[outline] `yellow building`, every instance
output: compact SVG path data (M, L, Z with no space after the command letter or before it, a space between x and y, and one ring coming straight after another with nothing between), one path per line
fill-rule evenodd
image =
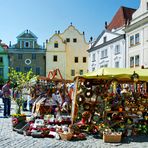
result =
M46 42L46 50L47 48L46 55L46 76L48 76L49 71L52 70L59 69L64 79L71 80L73 80L74 76L77 75L82 75L82 74L87 72L88 65L87 62L88 53L87 52L88 48L88 44L85 39L84 33L85 32L81 33L71 24L63 33L57 32L47 41Z

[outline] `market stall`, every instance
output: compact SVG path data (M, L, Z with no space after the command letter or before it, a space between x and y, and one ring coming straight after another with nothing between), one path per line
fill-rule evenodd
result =
M20 115L15 114L12 116L12 120L13 130L17 131L19 133L34 137L38 137L42 138L44 137L55 138L59 139L61 134L62 139L63 137L64 139L63 134L64 132L68 133L68 128L71 123L71 118L70 113L71 115L71 95L73 87L73 85L72 81L65 80L56 78L52 79L44 77L38 77L38 79L35 84L31 86L30 90L32 98L32 116L28 118L26 117L22 119L22 114Z
M121 142L121 137L126 136L136 135L143 134L148 134L148 98L147 89L148 73L148 69L135 69L113 68L101 68L93 72L85 74L81 76L75 78L75 91L73 100L72 105L72 122L75 128L78 127L80 132L86 131L92 133L97 133L103 136L105 142Z

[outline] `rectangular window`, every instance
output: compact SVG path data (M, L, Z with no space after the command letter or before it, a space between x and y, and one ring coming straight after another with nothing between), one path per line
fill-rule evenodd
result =
M135 66L139 66L139 55L136 55L135 58Z
M101 58L106 58L107 56L107 49L103 50L101 52Z
M101 65L100 68L104 67L108 67L108 64L103 64L105 65Z
M2 68L0 68L0 76L3 77L4 75L4 71L3 73L4 69Z
M53 61L56 62L58 61L57 56L58 55L54 55L53 57Z
M26 66L28 67L24 67L24 71L27 72L29 72L31 68L32 67Z
M86 63L86 57L83 57L83 63Z
M20 67L16 67L16 71L19 72L20 72Z
M92 56L92 62L96 61L95 60L95 52Z
M0 63L3 63L3 57L0 57Z
M40 75L40 67L36 67L36 75Z
M80 75L83 75L83 70L80 70Z
M75 63L78 63L78 57L75 57Z
M93 67L92 70L93 72L95 69L95 67Z
M71 71L71 76L75 76L75 70L73 68Z
M115 54L119 54L120 52L120 45L116 45L115 48Z
M23 55L22 54L18 54L18 59L22 59L23 57Z
M134 57L130 57L130 67L134 67Z
M134 36L130 36L130 46L133 46L134 44Z
M73 41L75 44L77 42L77 38L74 38Z
M104 58L104 51L105 50L101 51L101 58Z
M105 56L103 57L107 57L107 49L105 49Z
M119 61L118 61L116 62L115 63L115 68L119 68Z
M138 32L135 36L135 44L138 44L139 42L139 34Z
M36 59L36 54L32 54L32 59Z
M54 43L54 48L58 48L58 43L56 43L58 42Z
M66 38L66 42L70 42L70 38Z

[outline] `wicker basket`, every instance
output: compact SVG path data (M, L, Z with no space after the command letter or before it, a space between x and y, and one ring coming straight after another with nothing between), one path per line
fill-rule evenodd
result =
M112 143L121 142L121 140L122 132L118 133L114 132L115 133L109 133L103 132L103 140L104 142L108 142Z
M71 140L73 135L72 133L59 133L60 136L62 140Z

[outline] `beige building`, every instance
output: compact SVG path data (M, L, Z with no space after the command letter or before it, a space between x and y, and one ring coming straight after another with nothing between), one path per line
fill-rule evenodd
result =
M134 12L132 16L132 20L129 26L125 29L126 33L127 58L127 67L129 67L133 68L138 67L136 68L143 66L146 68L148 68L148 0L141 0L139 8Z
M87 51L88 47L88 44L85 39L84 33L85 32L81 33L71 24L63 33L57 32L47 41L46 42L46 50L47 48L46 55L46 76L48 76L49 71L52 70L59 69L64 79L71 80L73 80L74 76L78 75L82 75L82 74L87 72L87 66L88 68L87 59L88 55Z

